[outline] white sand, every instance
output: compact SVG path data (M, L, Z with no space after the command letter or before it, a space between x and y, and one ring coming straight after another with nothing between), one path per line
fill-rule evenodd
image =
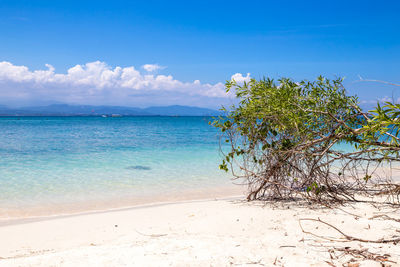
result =
M353 242L332 242L303 233L299 225L299 218L319 218L337 226L347 234L367 239L377 239L394 235L399 235L400 223L381 219L368 219L374 215L385 213L392 217L400 218L398 212L389 207L379 210L367 204L359 204L334 210L324 209L313 210L293 203L265 204L258 202L247 203L236 199L198 201L133 208L115 211L50 218L39 221L0 226L0 266L232 266L262 266L330 266L327 262L339 266L354 258L364 266L381 266L378 262L349 256L338 257L342 252L337 251L330 256L329 249L349 247L353 249L364 249L381 255L390 254L389 259L398 263L388 262L392 266L400 265L400 245ZM304 228L320 235L341 238L338 233L316 222L304 222ZM358 215L358 218L344 211Z

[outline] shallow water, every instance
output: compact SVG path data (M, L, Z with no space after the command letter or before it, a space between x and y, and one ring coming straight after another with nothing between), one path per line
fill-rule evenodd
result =
M92 202L108 202L127 199L141 199L166 195L179 195L200 190L206 193L209 189L232 186L229 176L218 169L220 159L218 131L208 124L210 117L129 117L113 118L91 117L0 117L0 209L3 217L18 209L33 210L41 206L49 205L58 206Z

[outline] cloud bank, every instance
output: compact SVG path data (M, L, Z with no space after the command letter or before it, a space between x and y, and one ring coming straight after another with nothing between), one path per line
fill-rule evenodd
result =
M112 67L101 61L97 61L75 66L68 69L66 73L57 73L52 65L46 64L46 70L31 70L27 67L14 65L3 60L0 64L0 104L18 105L54 103L88 104L103 105L119 105L140 106L177 104L207 106L218 106L230 99L232 95L225 93L224 84L220 82L215 84L202 83L198 80L191 82L185 82L175 79L170 75L155 75L149 73L164 68L156 64L146 64L141 67L148 73L142 73L134 67ZM250 79L249 73L247 76L237 73L231 76L237 81L244 81Z

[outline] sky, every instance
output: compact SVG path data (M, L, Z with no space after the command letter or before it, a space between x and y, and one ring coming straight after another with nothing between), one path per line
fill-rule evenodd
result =
M226 94L223 83L233 78L242 82L251 78L270 77L274 78L289 77L295 80L314 79L320 75L330 78L345 77L345 85L349 93L358 95L362 103L374 103L379 99L400 97L400 87L371 82L360 81L359 77L400 83L400 1L356 1L297 1L291 0L265 1L119 1L74 1L40 1L0 0L0 104L11 106L44 105L55 103L134 106L141 107L176 104L215 108L232 103L232 95Z

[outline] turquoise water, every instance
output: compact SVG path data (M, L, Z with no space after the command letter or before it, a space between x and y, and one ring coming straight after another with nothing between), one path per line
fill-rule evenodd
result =
M0 209L9 211L13 209L36 207L41 205L51 203L55 205L80 203L100 200L104 201L122 199L179 194L186 191L213 188L232 185L229 176L218 169L220 160L218 131L208 124L210 117L129 117L113 118L91 117L1 117L0 122Z

